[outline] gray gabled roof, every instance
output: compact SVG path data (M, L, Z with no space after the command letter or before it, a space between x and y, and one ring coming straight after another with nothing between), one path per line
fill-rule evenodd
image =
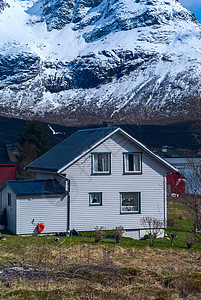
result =
M67 138L47 152L36 160L27 166L26 169L41 170L45 170L49 171L56 172L63 167L72 161L77 157L83 153L88 149L95 144L100 140L104 138L119 127L108 127L106 128L99 128L95 129L79 130Z
M58 181L54 179L55 180L25 180L15 180L10 180L5 182L4 184L1 188L1 190L7 185L11 188L14 193L19 196L32 195L50 195L65 194L66 192L64 187L60 185Z
M96 147L114 134L119 132L129 139L137 145L143 150L153 157L165 166L172 171L177 173L179 172L176 168L160 157L152 152L147 147L137 140L131 136L119 127L116 126L114 127L99 128L91 129L79 130L63 141L54 147L49 151L27 166L26 169L31 170L37 170L55 172L62 173L64 169L65 169L75 162L87 153L92 150Z

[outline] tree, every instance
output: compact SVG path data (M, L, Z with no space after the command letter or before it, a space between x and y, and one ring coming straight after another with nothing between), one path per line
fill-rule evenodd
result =
M197 121L193 123L191 127L192 134L197 145L201 146L201 121Z
M27 165L46 152L51 148L50 145L50 139L48 134L46 133L44 128L40 122L36 121L31 121L33 122L28 123L26 127L24 128L24 132L20 135L18 140L19 148L17 156L18 168L18 179L27 179L29 180L34 178L34 174L31 172L29 172L24 169Z
M189 234L191 234L194 240L201 244L201 160L197 158L188 158L187 168L184 171L186 179L186 187L185 194L180 199L181 202L188 207L189 212L188 217L189 215L189 224L191 224L191 228L189 230ZM197 145L201 145L201 121L195 121L192 127L192 134Z
M188 207L189 215L188 213L189 220L189 224L191 224L191 226L188 233L192 234L194 238L197 242L201 243L201 161L196 158L190 158L189 157L187 166L188 172L186 175L186 188L185 195L183 195L180 199L181 203Z
M36 152L38 157L45 153L46 152L51 148L50 145L50 138L48 134L46 133L44 128L40 122L38 121L33 121L29 123L28 123L26 127L24 128L24 132L20 135L18 140L19 146L23 146L25 142L29 142L27 143L34 145L36 148Z

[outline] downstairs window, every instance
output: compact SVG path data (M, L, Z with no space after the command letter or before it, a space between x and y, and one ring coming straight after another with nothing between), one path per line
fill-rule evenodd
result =
M140 213L140 193L138 192L123 192L125 193L120 193L121 195L121 213Z
M93 206L100 205L98 206L102 205L102 193L89 193L89 205Z

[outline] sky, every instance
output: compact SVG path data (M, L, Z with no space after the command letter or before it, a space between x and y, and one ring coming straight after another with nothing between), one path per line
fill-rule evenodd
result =
M194 13L198 21L201 23L201 0L179 0L179 2L183 4L184 8L185 6L186 8Z

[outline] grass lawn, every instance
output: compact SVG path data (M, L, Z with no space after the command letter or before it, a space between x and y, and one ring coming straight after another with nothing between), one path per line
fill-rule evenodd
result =
M188 208L176 202L168 202L168 214L174 218L175 224L171 231L177 234L173 248L170 247L170 241L165 239L157 239L154 247L149 247L149 240L135 240L128 238L122 238L121 243L116 245L111 231L106 232L107 237L102 239L98 244L94 242L93 232L85 232L77 237L59 237L59 241L55 241L56 236L15 236L5 233L6 240L0 240L0 299L116 299L193 299L201 299L201 252L198 244L194 244L191 249L187 249L186 240L190 224L188 220Z

